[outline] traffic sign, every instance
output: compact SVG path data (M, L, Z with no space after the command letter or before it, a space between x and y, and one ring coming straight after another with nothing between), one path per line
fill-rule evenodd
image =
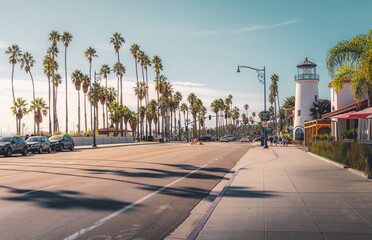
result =
M264 121L269 121L270 119L270 112L266 111L262 111L261 114L261 120Z
M268 127L268 122L263 122L262 125L265 129L266 128Z

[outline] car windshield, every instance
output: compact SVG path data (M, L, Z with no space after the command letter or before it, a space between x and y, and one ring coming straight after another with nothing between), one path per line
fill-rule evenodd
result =
M63 138L63 136L61 135L56 135L58 136L54 136L50 137L50 140L62 140Z
M39 137L32 137L28 139L27 138L27 142L41 142L41 138Z
M11 141L11 137L1 137L0 140L0 142L10 142Z

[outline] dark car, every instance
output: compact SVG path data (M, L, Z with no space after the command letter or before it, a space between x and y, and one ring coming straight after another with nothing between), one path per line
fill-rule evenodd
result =
M28 151L34 153L36 152L40 154L45 151L47 151L49 154L51 151L51 144L48 138L44 136L36 136L28 138L26 142L28 147Z
M67 135L55 135L49 138L49 141L50 139L52 149L56 151L63 151L63 149L69 149L70 151L74 151L74 142L71 136Z
M9 157L14 153L20 153L24 156L26 156L28 152L28 150L26 142L20 137L15 136L13 137L1 137L0 140L0 154L5 155L3 156Z

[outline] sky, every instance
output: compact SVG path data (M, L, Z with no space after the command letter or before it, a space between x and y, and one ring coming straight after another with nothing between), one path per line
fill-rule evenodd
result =
M67 50L68 93L70 130L77 130L77 94L70 79L72 70L80 69L85 73L89 74L89 64L84 55L85 50L90 46L97 50L98 58L93 58L92 71L98 71L102 64L113 65L117 60L113 47L108 41L114 32L120 32L125 39L125 44L120 50L120 58L126 69L124 80L124 104L133 110L137 108L133 89L135 78L134 60L129 51L131 45L136 42L144 52L150 56L159 55L163 61L164 69L162 73L172 82L175 91L181 91L185 101L189 92L194 92L203 102L211 115L210 104L215 98L226 98L228 94L233 94L233 105L239 107L243 113L243 104L249 104L249 114L253 111L258 112L263 110L263 85L258 81L256 72L242 68L240 74L236 73L237 65L245 65L257 68L266 68L267 86L273 73L279 75L279 96L281 100L295 94L295 83L296 65L306 58L317 64L317 71L320 75L319 90L320 98L330 99L329 76L325 63L328 49L340 41L371 30L372 16L372 1L365 0L351 1L334 0L326 1L304 1L202 0L164 0L152 1L148 0L134 1L118 0L62 1L22 0L6 1L0 0L3 10L0 16L0 101L2 112L0 120L0 134L15 132L15 119L10 110L12 100L11 89L11 66L5 53L6 48L12 44L18 44L23 52L28 51L34 56L36 63L32 70L35 81L36 96L46 99L48 94L47 79L43 73L42 60L49 46L48 35L53 29L61 32L68 31L73 35L73 40ZM18 63L15 67L14 84L16 97L22 97L30 101L32 97L32 87L30 77L22 72ZM60 66L59 72L63 77L63 84L58 90L58 114L61 127L65 127L65 103L64 48L60 42L59 47L60 53L57 59ZM24 116L25 131L31 131L33 127L33 115ZM156 74L150 69L149 74L151 99L156 97L152 81ZM116 86L115 78L112 74L108 81L108 86ZM46 131L48 126L46 117L40 127ZM215 121L207 122L207 126L213 126Z

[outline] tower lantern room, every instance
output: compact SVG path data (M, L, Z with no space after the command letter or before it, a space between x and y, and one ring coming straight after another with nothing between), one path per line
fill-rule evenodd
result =
M297 75L295 75L295 80L319 80L319 74L316 73L316 64L311 62L306 58L305 61L304 61L297 65Z

